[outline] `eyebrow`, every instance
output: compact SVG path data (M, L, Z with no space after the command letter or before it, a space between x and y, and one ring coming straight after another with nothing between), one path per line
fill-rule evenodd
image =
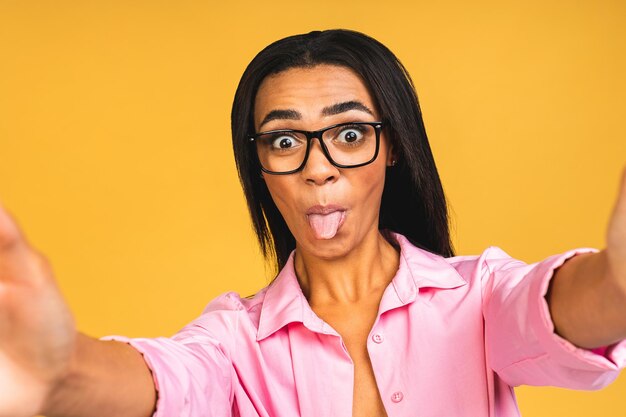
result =
M373 116L373 112L367 106L362 103L358 101L353 100L350 101L339 103L326 107L322 111L322 115L327 116L339 114L345 112L352 110L357 110L362 111L369 114Z
M355 100L338 103L323 108L321 114L324 116L328 116L340 114L352 110L356 110L364 112L373 116L372 110L362 103ZM269 112L260 123L259 128L271 121L276 120L299 120L303 117L298 111L291 109L277 109Z

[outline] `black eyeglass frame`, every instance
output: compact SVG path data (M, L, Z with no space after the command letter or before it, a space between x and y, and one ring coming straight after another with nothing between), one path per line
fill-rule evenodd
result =
M316 131L310 131L290 129L280 129L257 133L248 136L249 142L255 146L255 153L262 171L269 174L276 175L286 175L295 173L301 171L307 163L311 147L311 142L313 138L317 138L320 144L323 153L330 163L337 168L355 168L367 165L373 162L378 156L380 144L380 136L383 126L382 122L376 121L374 122L349 122L332 125ZM372 158L366 162L353 165L346 165L340 164L333 160L322 138L323 133L332 129L343 126L352 126L355 125L367 125L372 126L375 130L376 143L375 152ZM307 139L305 154L303 161L299 167L293 170L282 172L272 171L264 168L258 155L255 142L259 136L276 133L297 133L304 134Z

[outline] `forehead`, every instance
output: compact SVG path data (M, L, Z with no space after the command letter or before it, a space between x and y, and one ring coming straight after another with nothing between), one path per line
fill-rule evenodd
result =
M346 67L330 65L318 65L310 68L292 68L267 77L262 82L255 98L254 111L254 118L255 126L258 127L262 119L270 112L274 110L294 110L302 114L303 121L323 118L321 109L343 102L356 101L360 102L375 112L376 107L373 98L361 77L352 70Z

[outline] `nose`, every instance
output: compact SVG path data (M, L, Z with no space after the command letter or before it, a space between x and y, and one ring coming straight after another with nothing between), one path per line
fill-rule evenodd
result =
M301 172L303 177L307 183L319 185L336 181L339 175L339 169L332 164L324 153L321 146L319 138L313 138L310 144L309 154L303 170Z

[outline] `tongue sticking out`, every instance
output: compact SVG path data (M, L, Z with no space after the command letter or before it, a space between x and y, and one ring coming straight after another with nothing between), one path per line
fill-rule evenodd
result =
M312 214L308 215L308 221L317 239L330 239L335 236L342 222L344 211L336 211L328 214Z

